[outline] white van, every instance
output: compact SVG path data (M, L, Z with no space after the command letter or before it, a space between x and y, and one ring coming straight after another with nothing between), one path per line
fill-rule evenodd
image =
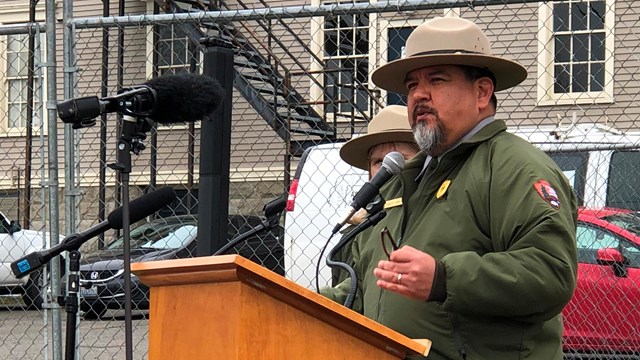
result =
M316 267L319 255L329 238L332 229L341 217L346 213L354 195L369 178L366 171L353 167L342 160L339 155L339 150L344 143L334 143L315 146L307 149L302 155L290 187L285 219L285 231L284 240L286 277L310 289L315 289L315 279ZM323 258L319 282L321 286L329 284L331 273ZM333 237L324 254L324 257L340 239L340 232Z
M640 210L640 134L623 134L612 128L596 124L578 124L565 129L554 126L547 127L515 128L509 130L533 143L549 154L565 173L578 195L579 205L592 208L613 207ZM352 167L341 160L339 150L343 143L317 145L306 150L301 159L291 184L285 220L285 270L287 278L314 290L316 268L321 249L326 243L332 228L345 213L354 195L368 179L367 173L360 169ZM322 258L319 284L323 286L330 284L330 270ZM323 255L324 259L340 237L338 233L331 241Z
M528 140L543 150L558 164L570 181L578 197L579 205L591 208L613 207L640 210L640 141L640 133L622 133L614 128L598 124L577 124L564 129L555 126L551 127L522 128L514 129L514 133Z

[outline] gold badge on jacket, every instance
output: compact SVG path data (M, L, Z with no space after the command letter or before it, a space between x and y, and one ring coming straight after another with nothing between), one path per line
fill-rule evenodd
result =
M439 189L436 194L436 199L440 199L439 200L446 197L447 192L451 183L451 180L445 180L441 185Z
M384 205L384 209L400 206L402 205L402 199L401 197L399 198L391 199L386 201Z

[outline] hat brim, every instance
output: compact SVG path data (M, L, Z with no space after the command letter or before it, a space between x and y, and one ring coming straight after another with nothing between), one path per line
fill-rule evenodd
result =
M344 144L340 150L340 156L344 161L353 166L368 171L369 157L369 151L372 147L382 143L395 142L401 142L416 143L413 134L410 130L397 131L387 131L364 135L352 139Z
M372 74L372 82L377 86L388 91L406 95L407 91L405 84L406 77L408 73L414 70L428 66L447 65L464 65L485 68L491 71L496 79L496 92L510 88L519 84L527 78L527 70L521 65L513 61L497 57L477 54L430 54L395 60L384 65L375 70Z

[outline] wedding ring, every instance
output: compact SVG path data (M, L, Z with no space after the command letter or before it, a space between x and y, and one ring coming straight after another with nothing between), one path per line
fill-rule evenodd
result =
M400 273L398 273L397 279L397 283L400 284L401 282L402 274Z

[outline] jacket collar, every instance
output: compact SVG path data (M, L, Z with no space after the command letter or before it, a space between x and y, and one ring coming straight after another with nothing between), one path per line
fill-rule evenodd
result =
M494 117L488 117L479 122L471 131L464 136L451 148L437 158L438 162L444 157L453 156L462 152L471 147L488 140L503 131L506 131L507 127L503 120L495 120ZM417 182L423 174L424 175L426 168L432 157L420 151L415 157L406 164L405 169L409 169L417 167L421 167L421 170L416 179Z

